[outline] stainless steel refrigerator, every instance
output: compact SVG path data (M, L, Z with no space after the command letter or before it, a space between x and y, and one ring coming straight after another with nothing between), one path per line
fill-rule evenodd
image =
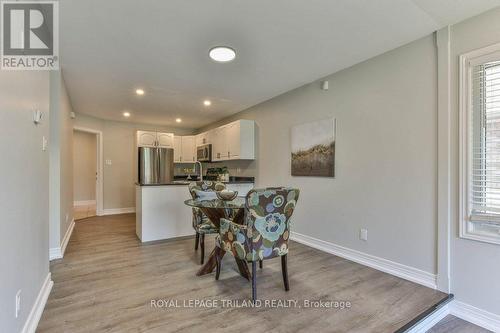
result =
M139 155L138 161L139 161L138 175L140 184L143 185L166 184L172 182L174 177L174 150L170 148L159 148L139 147L138 153Z

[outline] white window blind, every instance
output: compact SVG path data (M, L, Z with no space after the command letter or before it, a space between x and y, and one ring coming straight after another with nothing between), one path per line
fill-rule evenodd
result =
M469 185L470 213L470 221L485 224L500 224L500 60L477 65L472 67L471 80L471 106L472 112L470 121L471 147Z

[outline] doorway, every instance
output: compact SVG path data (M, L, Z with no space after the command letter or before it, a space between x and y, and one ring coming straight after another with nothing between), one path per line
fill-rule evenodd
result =
M74 220L81 220L98 215L102 215L102 166L101 168L102 154L101 143L102 137L101 132L88 129L78 128L74 128L73 139L73 180L74 202Z

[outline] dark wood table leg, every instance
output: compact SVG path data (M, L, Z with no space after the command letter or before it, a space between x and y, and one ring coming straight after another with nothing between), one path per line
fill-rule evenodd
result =
M197 272L196 275L199 276L205 275L211 273L215 268L217 264L216 253L217 248L214 248L211 252L207 261ZM221 261L225 254L225 251L219 248L220 254L219 254Z
M248 267L247 262L235 257L235 260L238 266L239 271L241 276L242 276L248 280L252 279L251 278L251 274L249 271Z
M220 227L220 218L230 218L226 214L226 209L202 208L200 207L203 213L211 220L214 225L218 228ZM196 275L199 276L205 275L211 273L215 269L217 264L216 253L216 247L211 252L205 264L197 271ZM246 261L235 258L239 271L242 276L248 280L251 278L251 274L248 268ZM233 218L233 222L240 224L242 224L244 216L244 210L240 208ZM220 253L220 259L222 260L223 256L225 255L225 251L223 249L219 249Z

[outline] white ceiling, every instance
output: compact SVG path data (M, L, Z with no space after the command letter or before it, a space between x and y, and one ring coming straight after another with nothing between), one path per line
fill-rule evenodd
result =
M75 111L106 119L124 120L122 113L126 109L133 114L129 121L176 126L175 117L183 118L181 127L198 128L263 101L424 36L448 24L454 23L499 5L500 0L254 0L105 0L60 0L60 52L64 76ZM208 59L208 50L215 45L229 45L237 51L237 57L232 63L220 64ZM145 88L146 96L138 97L134 92L137 87ZM211 99L212 105L209 109L203 106L203 99Z

